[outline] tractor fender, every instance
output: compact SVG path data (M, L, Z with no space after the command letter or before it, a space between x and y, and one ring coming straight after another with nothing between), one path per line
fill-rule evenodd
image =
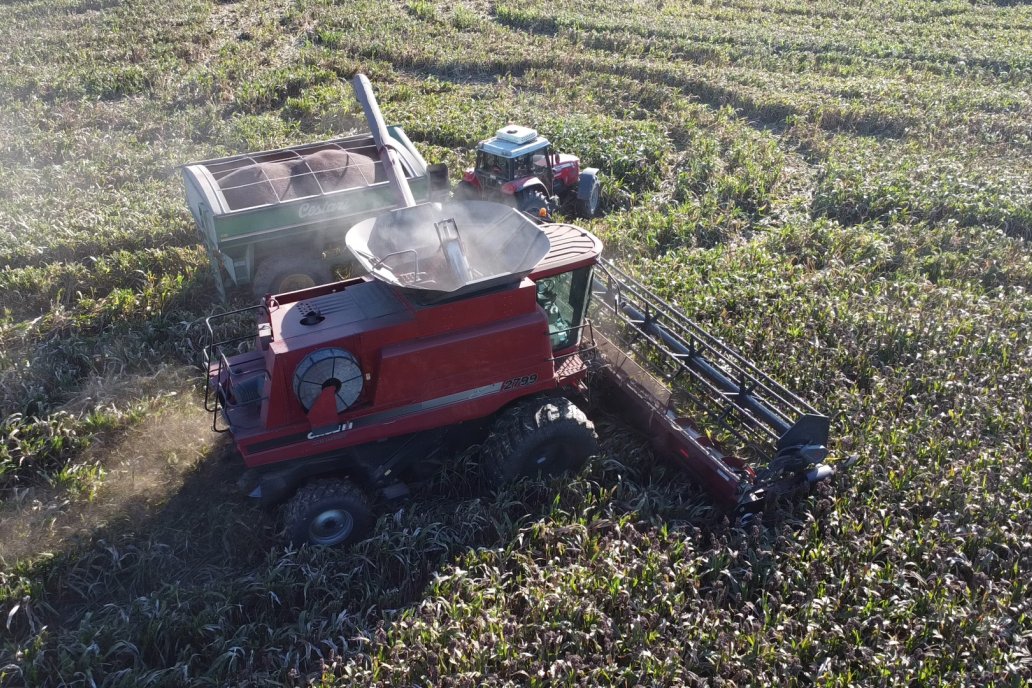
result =
M577 192L577 199L586 200L590 198L593 188L598 182L598 168L586 168L581 171Z
M550 196L544 184L539 178L531 176L512 181L505 184L500 188L502 192L508 194L516 195L528 190L537 189L547 198Z

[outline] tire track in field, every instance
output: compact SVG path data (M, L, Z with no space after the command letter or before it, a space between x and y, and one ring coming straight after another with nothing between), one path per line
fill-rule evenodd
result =
M194 62L211 66L219 60L220 53L234 41L249 41L258 39L262 41L262 58L274 66L289 61L298 55L294 33L284 30L284 18L295 8L292 0L280 0L271 3L258 0L239 0L234 2L215 2L209 18L209 32L213 38L206 49L199 53ZM259 37L260 29L269 26L276 27Z

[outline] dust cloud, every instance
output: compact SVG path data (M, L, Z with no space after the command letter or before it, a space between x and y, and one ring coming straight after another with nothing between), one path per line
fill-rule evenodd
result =
M139 423L91 446L80 461L88 465L99 465L105 474L93 495L71 495L65 490L45 486L19 489L0 506L0 564L6 565L17 560L72 546L102 528L140 521L156 510L181 488L186 477L206 458L222 452L219 436L211 431L210 418L189 395L179 395L166 401Z

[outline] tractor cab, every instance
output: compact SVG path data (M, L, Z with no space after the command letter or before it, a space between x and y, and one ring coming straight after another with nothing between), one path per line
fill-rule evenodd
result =
M458 200L491 199L496 198L536 217L548 218L555 207L564 200L577 200L580 213L588 217L593 216L598 208L598 196L597 169L585 170L586 176L582 172L579 158L574 155L554 152L549 140L530 127L510 125L497 130L496 135L478 144L475 167L466 171L456 191Z
M552 152L549 140L530 128L512 125L498 130L495 136L480 143L477 150L477 159L473 174L483 188L495 188L506 194L515 194L524 188L528 182L540 181L546 195L551 195L556 157Z
M599 210L601 194L599 182L599 170L592 167L581 169L580 158L574 155L553 152L551 142L534 129L512 125L497 130L492 137L482 141L477 146L477 165L466 170L455 190L456 200L495 200L512 205L529 215L547 220L551 217L552 211L561 205L572 204L580 217L593 218Z

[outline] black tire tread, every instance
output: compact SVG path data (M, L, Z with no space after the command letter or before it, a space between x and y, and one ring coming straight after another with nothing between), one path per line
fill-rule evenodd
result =
M314 252L304 251L288 256L270 256L262 259L255 270L252 281L252 292L257 296L263 296L267 293L279 293L278 284L283 275L293 272L303 272L312 276L316 285L324 284L330 281L333 275L331 268Z
M593 211L590 207L590 199L582 199L578 197L575 202L577 214L584 219L591 219L595 217L599 214L599 207L596 207ZM595 185L597 186L600 184L596 178ZM600 188L599 191L601 193Z
M532 209L543 208L548 209L548 200L545 194L536 187L521 193L518 202L518 210L534 217L540 217L536 211L532 212Z
M571 470L578 468L588 456L598 452L597 437L593 425L581 409L565 397L539 397L519 402L499 415L481 449L487 480L497 486L524 475L524 452L529 450L543 433L573 437L590 449L579 461L579 465L566 467Z
M351 481L331 478L322 478L309 481L297 490L294 495L284 506L283 514L287 537L295 547L307 543L308 524L307 513L321 501L329 499L354 502L357 507L365 512L366 518L356 518L355 527L348 541L354 541L361 538L372 523L372 510L370 502L365 492Z

